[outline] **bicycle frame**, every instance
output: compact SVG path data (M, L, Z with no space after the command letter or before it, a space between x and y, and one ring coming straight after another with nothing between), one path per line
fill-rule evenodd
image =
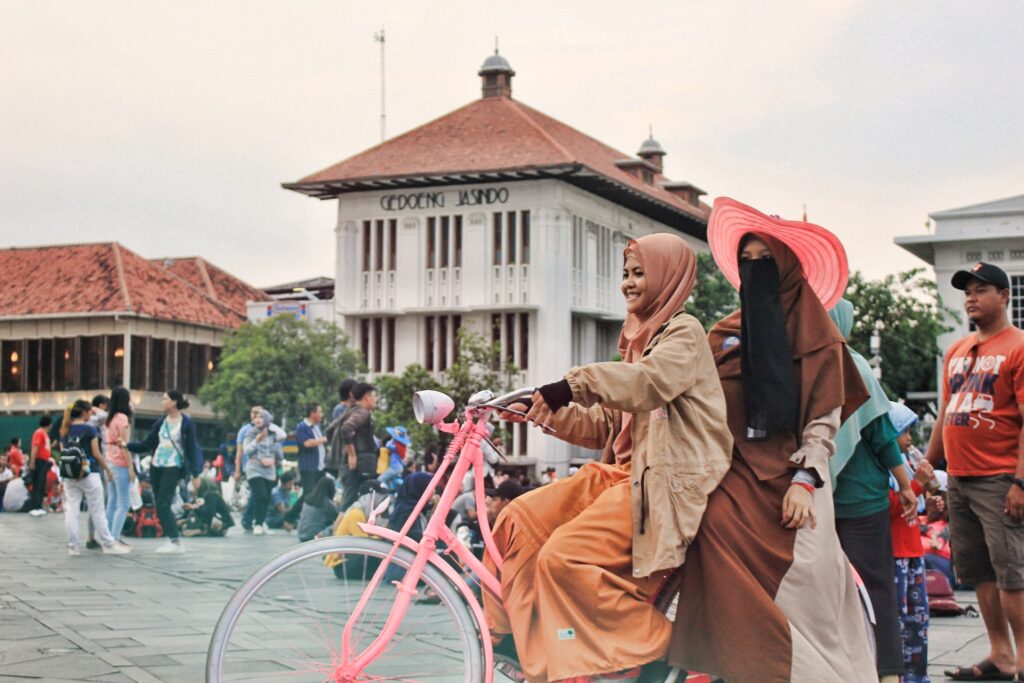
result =
M485 682L493 681L493 648L482 606L465 579L436 553L438 540L447 545L446 554L453 554L470 570L480 578L482 586L500 600L502 593L499 579L459 541L445 523L446 517L460 491L460 484L472 467L474 478L474 496L486 551L498 569L502 567L502 557L494 542L486 512L481 443L488 433L487 418L493 408L484 406L466 409L462 422L443 423L436 425L439 430L453 435L453 439L429 485L401 530L397 532L373 523L372 518L359 526L365 533L394 542L395 546L377 569L351 615L342 635L342 651L337 673L340 680L353 680L384 650L397 631L413 597L417 594L417 585L428 562L438 566L455 585L466 599L480 629L481 644L484 650ZM398 590L395 603L381 632L365 650L354 657L350 646L352 629L365 608L371 594L380 582L400 545L413 550L417 556L402 581L395 583ZM454 469L418 543L406 536L430 500L453 463Z

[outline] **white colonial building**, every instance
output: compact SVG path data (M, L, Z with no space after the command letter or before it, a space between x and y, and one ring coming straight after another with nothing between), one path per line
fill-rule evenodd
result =
M512 68L497 53L486 60L480 72L484 97L440 118L285 187L319 198L338 200L335 318L365 356L372 372L398 372L413 362L442 374L456 357L456 332L463 326L500 344L506 359L523 369L522 384L536 385L557 380L573 365L614 358L625 309L618 291L623 250L629 239L655 232L674 232L704 251L709 207L698 199L703 192L690 183L669 181L662 173L663 148L652 138L644 142L636 158L624 154L511 98ZM506 454L540 466L552 464L564 471L571 459L593 456L519 425Z
M1024 327L1024 195L929 214L935 229L928 234L897 237L894 242L934 267L940 298L945 305L961 313L959 321L949 318L946 322L953 330L939 338L939 346L944 352L951 343L969 332L969 323L962 311L963 294L951 286L951 278L956 271L969 268L979 261L989 262L1000 267L1010 276L1011 286L1010 314L1012 322L1019 327Z

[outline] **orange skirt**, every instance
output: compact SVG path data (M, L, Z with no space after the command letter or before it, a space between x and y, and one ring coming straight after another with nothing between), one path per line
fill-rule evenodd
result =
M493 534L505 561L499 575L504 596L504 606L485 591L484 603L489 625L494 636L512 633L524 672L529 683L543 683L579 676L613 672L641 665L664 656L671 633L671 623L649 603L665 576L664 571L638 580L632 577L632 522L629 468L590 462L575 475L520 496L499 515Z

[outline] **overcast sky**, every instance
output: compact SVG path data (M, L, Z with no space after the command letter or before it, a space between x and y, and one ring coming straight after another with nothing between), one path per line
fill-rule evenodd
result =
M199 255L258 286L319 275L333 276L335 206L279 187L379 142L379 51L372 34L383 26L387 33L388 134L396 135L480 97L478 69L500 35L501 50L516 71L514 97L626 152L636 152L650 125L667 152L666 175L693 182L713 197L726 194L783 217L798 218L806 202L810 219L835 231L847 245L852 266L874 277L922 263L891 243L895 235L924 233L927 213L1024 193L1024 3L924 1L647 2L638 4L587 1L435 2L333 1L152 2L0 0L0 246L115 240L147 257Z

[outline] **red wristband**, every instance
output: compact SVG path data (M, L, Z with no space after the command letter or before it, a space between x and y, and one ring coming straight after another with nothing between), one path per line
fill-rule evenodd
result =
M803 482L799 482L793 481L795 482L791 482L791 486L798 486L806 490L810 493L813 494L816 488L810 484Z

